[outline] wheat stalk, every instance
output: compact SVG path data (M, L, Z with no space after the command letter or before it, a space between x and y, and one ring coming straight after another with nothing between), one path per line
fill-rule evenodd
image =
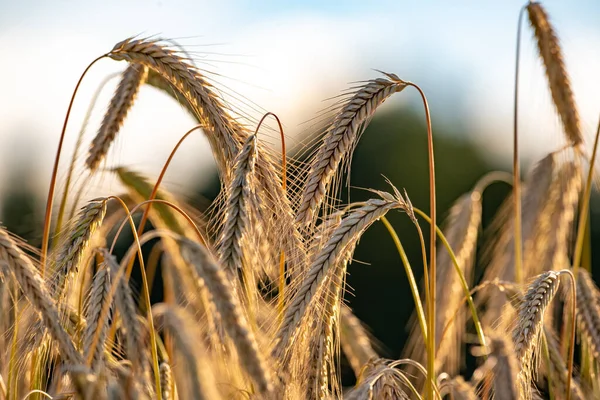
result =
M540 3L536 2L530 2L527 7L530 23L534 31L540 56L544 65L548 82L554 103L563 125L567 139L572 146L580 146L583 142L583 138L580 127L580 120L578 111L571 87L570 81L565 66L561 49L558 38L552 25L549 20L548 14Z
M407 85L394 75L388 74L389 79L381 78L369 81L354 93L348 102L343 105L339 113L326 131L322 145L313 159L303 192L296 218L297 222L304 226L308 225L313 221L318 210L325 197L329 185L339 165L356 144L359 137L378 107L389 97L394 93L401 92Z
M130 64L122 74L121 79L103 119L101 126L90 146L87 159L85 163L90 171L95 171L106 155L111 144L114 140L122 125L137 96L139 89L146 79L148 68L138 64Z

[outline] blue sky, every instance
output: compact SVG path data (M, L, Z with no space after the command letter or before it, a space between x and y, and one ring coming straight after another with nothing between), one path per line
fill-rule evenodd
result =
M478 142L498 160L505 158L511 146L512 86L517 15L523 1L485 2L461 1L302 1L148 1L0 0L0 49L4 62L0 64L0 75L5 77L0 96L0 137L12 145L0 152L0 171L15 165L10 159L27 160L32 148L39 153L32 167L49 170L68 99L79 75L89 62L126 37L139 34L176 38L194 55L200 66L224 74L223 83L269 110L277 113L283 120L289 133L301 130L298 126L326 105L322 100L338 94L354 81L377 77L374 68L392 72L421 85L430 98L434 122L454 117L478 134L470 139ZM544 1L559 33L586 129L591 135L600 113L600 26L600 1ZM138 104L131 114L110 157L111 164L122 163L154 175L171 146L193 124L180 109L149 88L142 91ZM560 134L560 125L553 111L529 30L524 29L522 73L522 126L524 151L541 152L553 148ZM102 61L87 77L77 101L67 143L68 155L90 96L105 75L123 68L121 63ZM198 136L185 148L174 165L173 185L183 184L183 172L199 174L211 161L206 142ZM114 85L106 89L87 136L90 140ZM417 98L413 92L397 96L395 104L412 104ZM47 176L41 175L39 183L46 183Z

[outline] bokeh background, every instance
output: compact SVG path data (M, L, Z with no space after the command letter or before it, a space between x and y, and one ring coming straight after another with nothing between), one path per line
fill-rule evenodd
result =
M0 140L0 223L37 245L40 240L45 197L58 137L68 102L78 77L89 62L128 36L159 36L176 40L208 75L248 106L276 113L284 123L290 147L310 128L310 120L328 105L327 101L358 81L378 77L378 68L419 84L430 99L436 147L438 212L442 218L454 200L473 186L479 177L490 170L510 170L514 73L517 20L522 1L485 2L457 1L338 1L144 1L0 0ZM351 182L355 187L387 188L382 173L398 187L405 188L415 206L428 208L426 139L424 117L418 95L411 89L395 96L379 110L353 156ZM376 224L363 236L348 274L348 302L381 343L385 356L399 357L414 306L403 269L391 241L382 225ZM544 2L559 33L582 118L583 129L590 145L600 110L600 2L591 0ZM106 167L124 165L154 178L179 137L195 123L180 106L152 88L143 88L138 100L109 155ZM561 144L561 125L554 111L529 29L523 29L519 121L524 169ZM178 154L164 184L174 193L197 204L205 204L219 189L208 144L201 134L193 136ZM78 94L68 132L63 160L67 160L93 92L104 77L125 67L119 63L104 59L91 70ZM417 235L405 216L391 215L419 278L421 274ZM502 184L491 187L484 197L484 228L509 189ZM116 83L113 79L102 92L85 136L86 144L93 136ZM119 188L109 173L91 182L84 196L119 192ZM596 198L592 203L592 239L595 255L600 251L600 204ZM352 189L352 201L366 198L365 191ZM60 176L64 178L66 162L62 163Z

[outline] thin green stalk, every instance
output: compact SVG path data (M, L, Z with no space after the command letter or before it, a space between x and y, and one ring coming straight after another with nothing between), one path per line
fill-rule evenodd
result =
M403 264L409 283L417 311L417 315L420 327L425 343L427 343L427 326L423 309L423 307L418 288L411 266L400 240L395 230L386 217L381 217L382 224L384 224L393 240Z
M429 331L428 338L429 355L427 368L429 376L427 388L427 398L433 399L433 388L431 382L435 377L435 329L436 285L436 235L432 228L430 232L430 256L429 271L430 297L427 298L429 323L428 326ZM429 184L430 216L431 215L432 226L436 226L436 196L435 173L434 151L431 119L429 107L427 99L424 93L419 86L407 81L407 85L412 86L418 91L422 99L425 113L427 128L428 154Z
M581 262L583 245L585 236L585 228L587 221L589 210L590 196L591 192L594 167L600 134L600 121L599 121L595 137L593 149L590 161L590 164L582 201L581 210L579 216L576 244L574 252L573 269L573 273L576 279L577 277L578 269Z
M450 245L439 227L435 226L435 230L439 238L446 248L449 254L459 278L461 285L462 285L464 294L467 300L480 343L485 350L487 350L487 346L482 326L477 314L477 311L469 289L468 285L454 253ZM428 215L419 209L414 208L414 212L420 216L430 224L431 224L431 220Z

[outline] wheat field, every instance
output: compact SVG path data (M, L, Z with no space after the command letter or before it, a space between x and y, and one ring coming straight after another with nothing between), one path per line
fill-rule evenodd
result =
M592 144L585 140L558 37L542 4L530 1L522 10L538 49L540 61L564 135L564 145L542 158L520 179L516 123L514 174L486 174L470 191L459 197L443 222L437 217L433 130L426 95L417 84L387 72L349 89L321 119L321 126L296 148L286 149L282 124L272 112L255 122L224 100L219 90L174 41L139 37L126 38L96 60L111 59L126 66L87 153L79 142L62 182L58 182L59 159L73 100L67 110L49 190L41 249L33 248L7 230L0 228L0 399L343 399L600 399L600 291L592 279L589 260L582 256L592 246L586 234L599 129ZM401 182L388 182L388 191L370 189L371 200L342 205L343 177L359 140L381 103L408 90L417 90L423 102L427 127L430 202L413 205ZM363 233L375 223L383 223L395 243L414 299L414 322L401 359L382 358L368 330L345 303L347 267ZM143 85L152 85L183 106L198 122L179 141L155 182L131 169L107 163L107 156ZM172 158L189 135L200 130L210 144L223 190L203 214L160 186ZM476 254L481 236L483 192L498 180L512 184L512 190L495 217L482 254ZM413 224L422 247L422 266L411 265L386 214L399 212ZM86 176L114 174L125 191L85 200L86 179L74 181L77 157L83 157ZM120 234L128 231L135 237L124 257L118 259L113 251ZM343 387L339 364L343 354L357 378L353 387ZM164 301L152 304L150 292L157 274L161 275ZM468 352L477 358L473 374L461 375ZM141 294L134 291L128 281L136 269L141 276ZM486 261L482 279L476 282L474 270L478 257ZM423 283L415 282L413 268L423 268ZM156 240L149 255L142 253L142 245ZM424 236L421 225L436 227Z

